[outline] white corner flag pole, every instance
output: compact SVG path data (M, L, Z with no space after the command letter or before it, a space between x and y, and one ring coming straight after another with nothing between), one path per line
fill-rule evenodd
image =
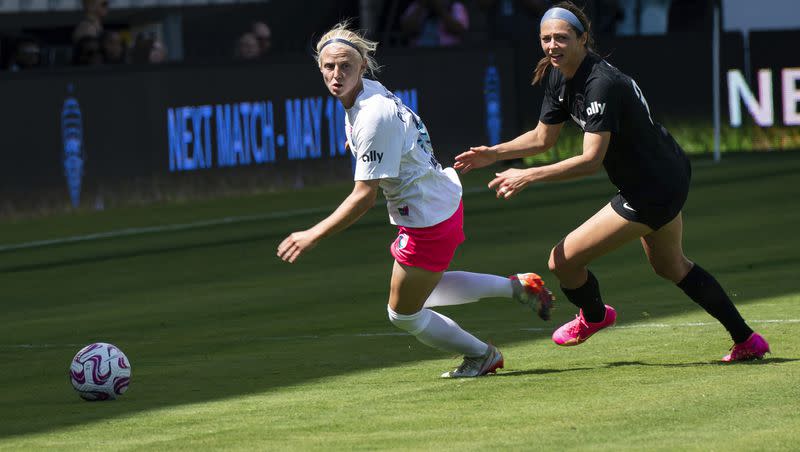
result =
M712 43L713 75L713 119L714 135L713 154L714 162L719 162L721 157L720 154L721 115L720 82L720 20L720 10L718 0L713 0L713 34Z

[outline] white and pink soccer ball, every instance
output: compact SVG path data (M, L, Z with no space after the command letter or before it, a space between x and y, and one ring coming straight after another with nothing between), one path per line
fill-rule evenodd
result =
M130 362L121 350L112 344L99 342L91 344L81 349L72 360L70 368L70 378L72 385L82 398L90 401L115 399L126 391L129 385L131 376L131 369Z

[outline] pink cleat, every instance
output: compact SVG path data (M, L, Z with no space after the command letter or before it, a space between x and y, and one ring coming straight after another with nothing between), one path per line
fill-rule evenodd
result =
M574 320L563 325L553 333L552 339L557 345L568 346L579 345L601 329L614 325L616 318L616 312L612 306L605 305L606 311L603 321L595 323L586 321L581 310L580 313Z
M513 298L522 304L528 305L537 312L537 315L544 320L549 320L555 298L552 293L545 285L541 277L535 273L525 273L508 276L512 283L513 294Z
M762 359L765 354L770 352L770 347L766 340L758 333L752 333L746 341L734 345L731 349L731 353L723 357L722 360L724 362L743 361L747 360Z

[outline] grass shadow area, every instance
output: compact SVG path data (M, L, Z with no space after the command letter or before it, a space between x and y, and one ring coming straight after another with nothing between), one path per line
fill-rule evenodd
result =
M324 242L292 266L275 258L275 247L286 234L310 225L325 215L308 215L77 243L0 253L0 283L4 315L0 323L0 358L5 365L0 380L5 395L0 400L0 438L50 431L171 406L198 404L286 388L362 370L383 369L444 356L395 331L384 317L391 260L387 248L395 234L382 208L371 211L351 229ZM800 167L800 154L738 157L719 166L699 165L695 172L695 189L686 207L686 252L719 278L743 308L749 300L797 293L794 277L800 257L800 241L792 231L800 221L799 209L791 209L800 193L794 179ZM548 251L560 238L599 208L614 192L603 178L532 188L504 204L482 190L465 197L467 242L459 250L451 268L504 275L535 270L553 281L546 268ZM699 311L678 289L654 276L636 243L601 259L592 268L601 280L604 295L630 323ZM81 346L94 341L113 342L129 356L134 370L130 392L114 403L84 403L69 387L67 372L70 359ZM518 305L496 300L442 310L469 330L480 330L482 338L501 336L505 345L548 339L550 328L575 315L572 308L559 296L560 306L549 324L536 323L530 313ZM579 366L504 371L499 377L591 372L595 367ZM615 361L605 367L642 366L680 367L718 365L714 362L662 363ZM205 207L209 217L241 214L221 200L217 209ZM298 207L316 204L299 192L273 195L293 198ZM746 216L733 189L759 201L748 205ZM777 356L753 364L785 364L797 359ZM466 179L468 188L485 184L486 173ZM507 335L535 325L543 330ZM13 243L13 227L5 225L8 241ZM107 213L108 222L116 222L113 212Z

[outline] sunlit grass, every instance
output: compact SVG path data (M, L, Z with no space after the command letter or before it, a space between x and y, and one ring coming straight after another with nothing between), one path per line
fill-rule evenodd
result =
M576 313L561 297L553 321L544 324L519 305L496 299L442 310L480 338L493 341L505 353L506 367L497 376L463 381L440 380L438 374L458 364L458 358L427 348L392 327L384 316L390 258L386 249L394 234L383 207L374 208L351 229L327 240L293 266L275 258L275 245L287 234L323 218L324 210L282 217L20 250L0 253L0 389L0 449L5 450L472 450L498 449L521 450L795 450L800 437L800 291L796 285L800 247L797 237L800 153L729 155L719 165L695 158L693 188L684 212L686 253L719 279L748 321L770 341L773 352L762 362L730 366L717 363L731 345L725 330L673 286L655 276L635 242L593 263L605 300L619 311L618 327L601 333L577 348L558 348L548 339L552 329ZM485 188L491 169L465 177L466 241L457 254L453 269L503 274L538 270L552 283L545 264L550 247L615 194L604 177L528 188L510 202L499 201ZM155 226L314 207L334 207L351 189L346 183L320 190L160 206L129 208L0 224L4 244L116 230L129 226ZM117 344L132 361L133 375L129 392L113 403L90 403L80 400L67 381L68 362L80 346L99 339Z
M800 150L800 127L776 125L771 127L761 127L749 121L736 129L726 124L722 124L720 136L720 152ZM714 139L713 124L707 119L695 120L668 120L663 124L688 154L697 156L710 155L714 150ZM583 132L573 124L569 123L564 126L558 141L554 148L537 156L526 158L525 163L529 165L547 163L556 161L579 154L582 150Z

